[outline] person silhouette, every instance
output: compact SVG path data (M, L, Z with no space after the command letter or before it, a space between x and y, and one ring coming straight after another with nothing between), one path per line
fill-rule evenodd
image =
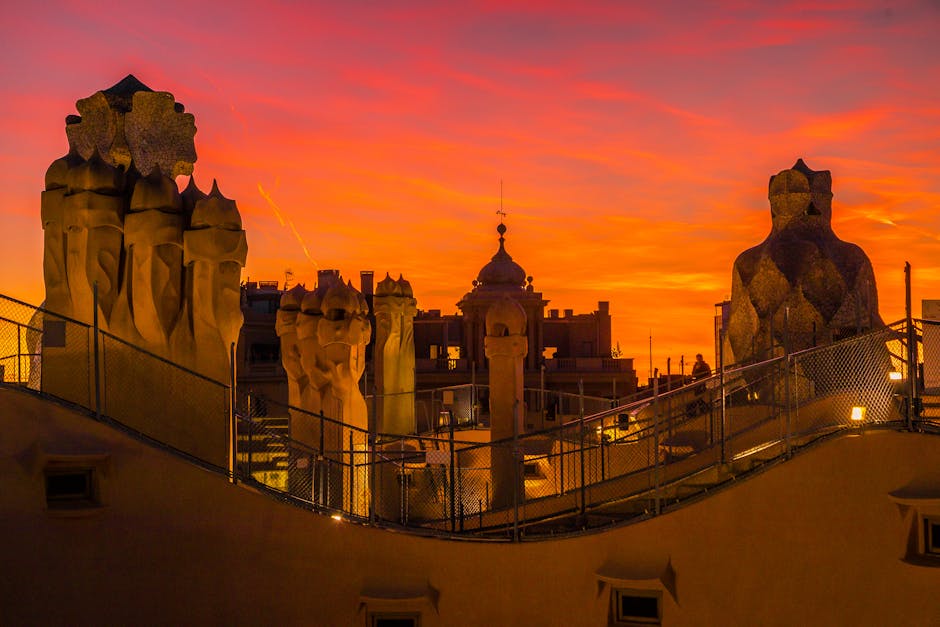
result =
M708 363L704 361L702 354L696 354L696 361L692 368L691 375L694 380L710 377L712 373L711 369Z

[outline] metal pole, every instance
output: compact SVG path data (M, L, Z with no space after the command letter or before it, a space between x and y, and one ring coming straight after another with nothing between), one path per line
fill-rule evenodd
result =
M96 280L93 285L93 352L94 374L95 417L99 420L101 419L100 373L99 346L99 330L98 307L99 298L98 283Z
M229 426L231 435L229 451L229 466L228 470L233 484L238 482L235 474L235 468L237 448L237 436L235 407L236 395L236 345L233 341L230 346L230 373Z
M521 465L518 444L518 430L516 416L516 410L513 417L514 427L512 451L513 473L513 538L513 542L519 542L519 497L520 469ZM516 406L520 402L516 399Z
M376 465L377 425L375 407L377 400L376 395L373 393L373 410L371 418L369 420L369 462L368 466L369 478L369 521L374 524L376 519L375 505L376 501Z
M542 426L544 429L545 415L546 417L545 404L545 373L546 367L544 363L542 363L540 369L540 397L539 404L540 414L542 421Z
M912 311L911 280L911 266L910 262L905 262L905 298L908 352L907 359L909 398L907 418L907 428L913 431L913 422L917 415L917 362L916 335L913 322Z
M654 509L655 515L660 515L660 488L659 465L659 401L658 378L654 373L653 379L654 437L654 448L653 452L654 462Z
M253 437L253 423L252 394L250 390L249 391L247 397L248 438L247 473L250 479L252 476L252 459Z
M476 362L472 360L471 365L471 422L474 427L476 427L478 418L477 411L477 400L476 377Z
M727 463L725 430L726 426L726 400L725 379L724 356L724 330L721 330L719 345L719 361L718 366L719 370L720 404L720 423L719 427L720 443L720 460L722 464Z
M791 405L791 395L790 378L789 374L791 362L790 353L789 316L789 307L786 306L784 314L784 372L786 412L785 451L787 459L791 456L791 430L792 426Z
M400 522L405 525L406 521L406 506L405 502L406 494L406 485L407 478L405 474L404 457L403 447L404 443L403 439L400 439L400 467L399 474L400 496Z
M585 451L584 414L584 402L583 379L579 379L578 387L579 391L579 422L580 454L580 510L583 516L586 511L585 495L586 493L585 484Z
M450 501L451 531L455 531L455 518L456 514L455 503L455 483L456 471L455 467L454 428L454 419L452 413L448 412L449 432L450 468L450 487L449 485Z
M559 484L560 488L559 491L559 495L563 495L565 492L565 467L564 463L565 459L564 436L564 426L558 426L559 452L559 475L560 479Z
M352 514L356 514L354 485L355 483L355 458L353 436L352 429L349 432L349 458L350 462L349 467L349 506L347 511Z
M17 357L16 370L17 382L18 384L22 383L21 368L22 355L21 326L17 325L16 329L17 333Z
M324 432L325 426L322 412L319 417L320 424L319 435L319 447L317 459L319 470L319 485L318 489L319 497L319 502L322 506L329 497L326 470L327 472L326 459L324 448L325 436Z

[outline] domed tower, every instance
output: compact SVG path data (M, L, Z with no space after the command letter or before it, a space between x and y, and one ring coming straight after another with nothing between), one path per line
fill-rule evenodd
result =
M542 294L534 290L532 279L507 251L505 243L506 225L501 222L497 227L498 239L498 249L489 262L481 268L471 290L456 304L463 315L463 333L468 353L466 359L479 364L484 364L485 317L490 307L507 297L518 303L526 315L528 344L535 347L542 346L542 337L544 309L548 302L542 298ZM526 357L524 365L526 369L536 369L539 365L539 351L530 351Z

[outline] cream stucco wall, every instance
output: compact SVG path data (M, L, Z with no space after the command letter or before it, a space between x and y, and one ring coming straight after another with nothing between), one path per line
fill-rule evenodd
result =
M383 606L420 609L423 627L470 625L607 625L608 591L600 581L652 578L632 586L661 588L657 575L669 562L675 581L664 594L663 625L940 625L940 569L903 563L910 521L888 494L913 482L940 490L940 436L879 431L832 440L752 478L652 520L576 538L515 544L466 542L426 538L339 522L284 504L137 441L105 425L22 392L0 387L0 566L0 625L100 624L365 625L364 599L376 608L375 597L403 596L417 599ZM42 467L49 455L101 456L103 507L85 516L56 516L45 510Z

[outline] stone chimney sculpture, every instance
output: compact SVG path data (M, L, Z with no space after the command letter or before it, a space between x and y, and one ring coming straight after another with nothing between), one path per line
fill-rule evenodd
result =
M414 318L416 314L416 303L410 283L400 276L396 282L388 275L377 285L373 300L376 323L376 338L374 350L374 362L376 398L382 401L376 403L376 430L381 433L404 435L414 433L416 429L414 400L415 376Z
M277 332L281 339L283 365L288 374L291 404L311 414L320 414L337 421L366 430L368 426L366 405L358 384L366 368L365 349L371 338L371 324L368 319L369 308L363 295L349 283L344 283L338 271L320 271L317 288L309 292L299 285L282 296L282 312L278 313ZM317 447L316 443L304 437L304 442Z
M94 320L94 285L98 289L98 326L126 341L220 381L229 381L229 348L236 340L242 320L239 304L240 273L247 256L246 238L235 202L224 198L215 184L209 197L199 192L192 180L182 196L176 187L175 176L192 174L196 155L193 140L196 130L193 116L168 92L155 92L130 75L116 85L75 103L80 116L70 115L65 120L70 153L48 167L42 199L42 220L44 231L44 275L47 311L90 324ZM54 364L43 384L55 386ZM56 358L50 353L43 368Z
M486 334L484 344L486 356L489 360L489 398L491 441L504 440L503 445L492 447L493 507L498 508L512 506L514 493L520 495L522 487L520 462L513 446L505 443L523 433L525 412L524 397L524 360L528 352L528 339L526 335L526 313L520 304L509 297L505 297L490 306L485 317Z
M236 204L222 195L216 183L208 196L199 191L193 179L181 195L174 177L193 174L195 120L168 92L155 92L130 75L116 85L75 103L79 114L65 118L69 153L51 164L46 173L41 212L44 235L44 279L46 291L42 349L42 390L123 420L137 421L147 434L221 466L233 464L226 389L205 379L228 384L231 374L230 347L236 341L242 321L240 305L240 274L247 257L246 237ZM100 349L91 369L93 342L85 329L70 320L97 325L104 333L95 338ZM185 417L184 422L153 419L170 415ZM184 367L173 367L147 353Z
M831 229L832 206L831 175L829 171L812 171L800 158L794 166L771 177L769 187L772 222L772 231L761 244L742 253L735 261L733 270L731 310L727 339L733 354L733 359L726 358L726 363L757 361L782 353L786 334L785 311L789 309L788 333L790 350L795 351L824 344L881 326L874 275L870 261L859 246L841 241Z
M309 291L299 285L282 295L276 326L281 345L282 363L287 373L290 405L290 437L316 452L319 457L332 461L340 461L351 440L353 447L365 452L366 440L363 434L369 428L367 406L358 385L366 366L366 348L371 338L372 328L368 318L369 308L364 296L334 270L320 270L316 289ZM347 495L341 487L352 478L339 464L327 463L321 476L307 477L309 464L295 465L289 478L290 492L310 498L309 489L324 488L325 505L341 507ZM344 425L363 430L351 437Z

